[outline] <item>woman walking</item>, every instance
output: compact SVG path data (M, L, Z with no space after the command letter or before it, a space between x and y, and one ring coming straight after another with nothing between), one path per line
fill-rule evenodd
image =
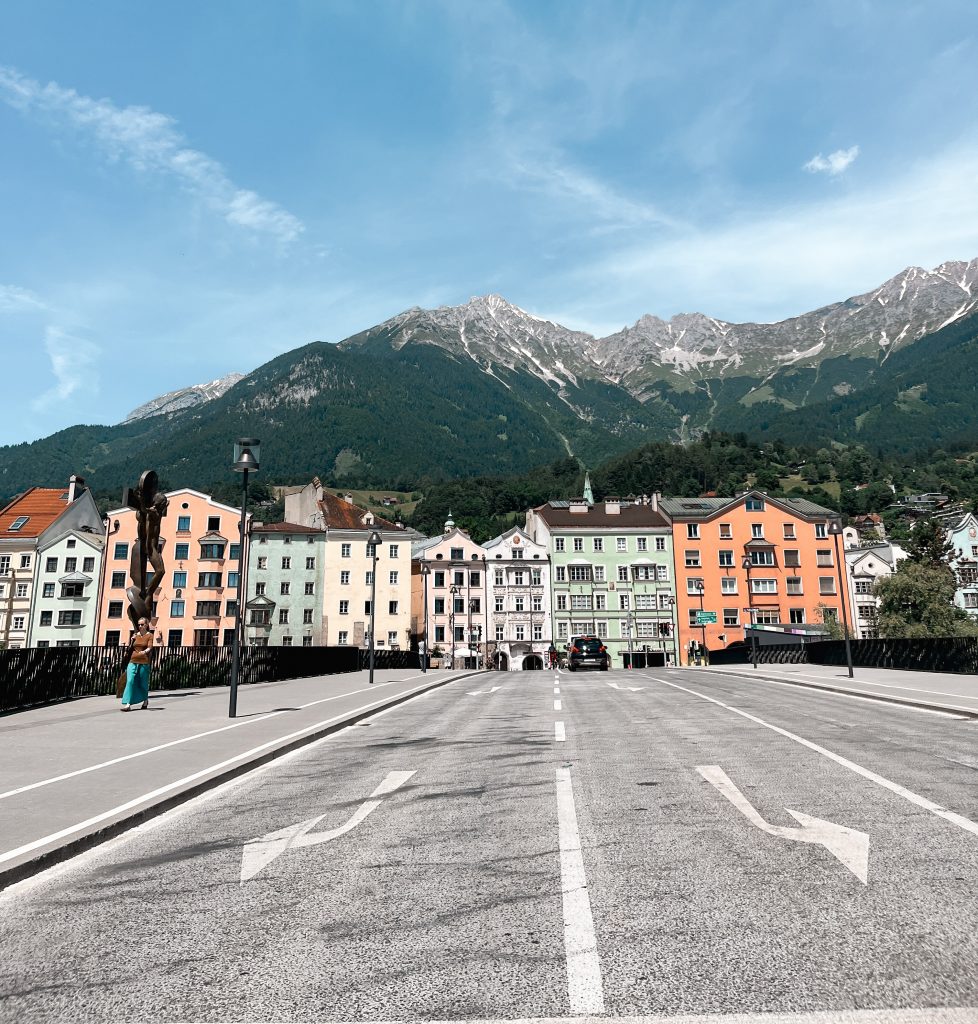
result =
M138 629L131 642L131 652L127 669L127 680L122 699L122 712L128 712L133 704L140 703L141 710L148 708L148 699L150 675L150 662L154 641L153 633L148 630L148 619L140 618L137 625Z

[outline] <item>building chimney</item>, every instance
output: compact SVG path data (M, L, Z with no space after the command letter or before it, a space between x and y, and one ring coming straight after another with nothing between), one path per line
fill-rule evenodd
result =
M607 497L604 502L605 506L605 513L608 515L619 515L621 506L620 501L617 497Z
M344 501L351 504L353 503L353 499L351 494L347 493L342 497Z
M569 505L569 511L573 514L586 514L589 510L589 502L583 498L575 498L570 500Z
M85 482L83 478L73 474L69 479L68 496L67 503L70 505L78 498L85 489Z
M661 492L655 491L657 492L653 492L651 502L653 511L658 512L659 508L659 503L661 499Z

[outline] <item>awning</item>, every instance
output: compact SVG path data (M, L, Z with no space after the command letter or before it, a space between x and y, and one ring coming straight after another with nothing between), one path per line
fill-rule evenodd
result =
M454 657L477 657L478 653L469 649L457 648L452 653Z

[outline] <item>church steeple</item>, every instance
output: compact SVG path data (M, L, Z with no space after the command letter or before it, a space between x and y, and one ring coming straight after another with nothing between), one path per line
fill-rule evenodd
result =
M589 505L594 505L594 500L593 493L589 475L586 471L583 492L583 498L587 501Z
M448 517L444 525L443 531L444 535L450 534L455 527L455 523L452 517L451 509L449 510Z

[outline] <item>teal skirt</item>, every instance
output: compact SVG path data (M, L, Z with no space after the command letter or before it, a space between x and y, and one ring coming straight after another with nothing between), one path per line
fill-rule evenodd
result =
M127 681L121 702L126 705L140 704L148 699L150 676L150 664L134 664L130 663L127 668Z

